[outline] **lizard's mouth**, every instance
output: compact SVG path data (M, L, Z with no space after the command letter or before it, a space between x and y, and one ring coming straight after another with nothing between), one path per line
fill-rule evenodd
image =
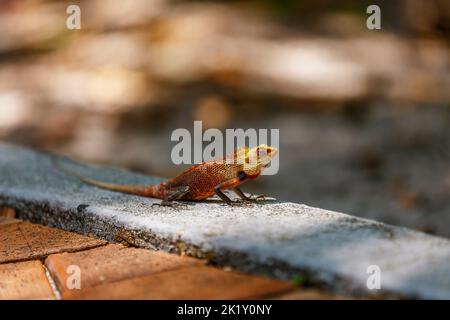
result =
M269 149L267 149L267 153L270 157L274 157L278 152L278 149L274 147L269 147Z
M273 157L277 154L278 150L277 148L266 145L260 145L253 148L246 155L245 164L248 168L261 169L267 167L270 163Z
M261 165L262 163L264 167L267 167L270 163L272 158L278 153L278 149L273 147L268 146L263 149L259 149L258 151L258 155Z

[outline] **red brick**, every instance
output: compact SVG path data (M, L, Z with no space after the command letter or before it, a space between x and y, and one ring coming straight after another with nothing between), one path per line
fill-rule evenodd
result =
M5 207L0 207L0 225L2 225L20 222L20 220L16 219L15 218L15 210L11 208Z
M40 261L35 260L33 261L29 261L17 263L4 264L0 265L0 299L53 299L55 298L45 273L44 267Z
M99 240L57 229L50 228L27 222L21 222L9 224L0 224L0 263L28 260L43 258L51 254L67 251L77 251L88 248L96 247L104 244L107 242Z
M0 226L8 224L17 223L22 221L17 219L6 217L4 217L0 216Z
M51 255L46 259L45 263L61 292L68 290L66 286L67 278L72 274L67 272L67 268L71 265L75 265L80 268L81 276L81 289L103 284L147 275L158 272L189 266L205 264L205 261L157 251L143 249L131 248L120 245L111 244L106 246L80 252L72 253L66 253Z
M194 266L154 274L147 276L129 279L124 281L114 282L80 290L75 290L67 291L63 294L63 298L72 299L252 299L270 297L293 289L293 286L287 282L242 274L234 272L229 272L210 267L202 266Z

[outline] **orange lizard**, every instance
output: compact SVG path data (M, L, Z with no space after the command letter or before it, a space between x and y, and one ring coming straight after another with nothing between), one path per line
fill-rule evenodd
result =
M222 191L226 189L232 189L243 201L253 201L258 200L261 196L254 198L246 196L238 187L246 181L252 180L259 176L261 172L270 162L273 156L279 151L275 148L264 144L260 145L252 148L242 148L237 150L231 155L218 159L208 161L195 165L181 173L174 178L156 185L147 186L135 185L122 185L100 181L79 175L59 166L63 170L68 173L77 177L82 181L88 184L105 189L131 194L162 199L161 205L167 205L172 206L173 202L177 200L196 201L204 200L216 194L226 203L231 206L234 202Z

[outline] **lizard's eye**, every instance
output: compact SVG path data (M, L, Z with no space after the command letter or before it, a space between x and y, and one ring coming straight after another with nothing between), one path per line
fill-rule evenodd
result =
M261 156L270 155L270 149L262 148L257 148L257 152L258 156Z

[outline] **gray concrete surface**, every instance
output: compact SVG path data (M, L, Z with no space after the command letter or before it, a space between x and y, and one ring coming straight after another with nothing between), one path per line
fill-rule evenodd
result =
M408 297L431 298L450 298L450 240L410 230L300 204L269 201L263 203L230 207L221 203L216 199L200 203L188 203L186 208L176 209L151 205L160 200L116 193L89 186L62 172L53 165L50 155L0 143L0 205L15 207L20 218L112 241L125 242L132 245L181 253L208 259L217 264L233 266L239 270L261 273L269 273L274 276L284 278L294 277L316 281L330 289L343 290L349 293L376 294L391 294ZM111 168L87 166L64 159L63 164L72 170L94 178L121 183L154 183L159 180L122 170ZM372 265L380 266L381 274L381 290L367 290L366 283L368 277L367 268Z

